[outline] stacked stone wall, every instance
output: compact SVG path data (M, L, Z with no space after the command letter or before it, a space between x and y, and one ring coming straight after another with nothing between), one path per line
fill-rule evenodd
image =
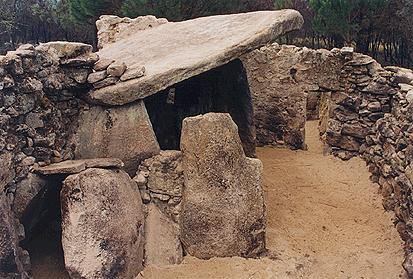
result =
M405 242L406 259L403 265L411 278L413 274L413 201L412 197L413 181L413 72L409 70L395 67L382 68L373 58L355 53L349 53L341 71L341 90L332 93L328 101L328 107L325 111L327 121L325 137L326 142L331 148L332 153L345 160L349 159L355 156L360 156L365 160L372 175L371 179L379 184L379 190L383 197L383 208L395 212L394 224L401 237Z
M372 180L378 183L380 191L383 196L383 208L395 211L395 227L406 242L406 260L403 267L413 276L413 201L412 197L413 181L413 71L396 67L383 67L372 58L364 55L353 52L351 48L335 49L331 51L321 50L310 50L293 46L282 46L274 44L254 51L244 57L243 61L247 70L254 104L255 121L257 132L257 142L261 145L284 145L297 148L304 142L304 127L306 119L320 119L320 135L330 152L342 159L347 160L355 156L364 158L372 175ZM290 138L289 134L294 134L294 141Z
M36 166L40 166L73 158L74 154L70 139L70 135L74 128L80 109L86 105L81 96L87 89L87 78L93 65L97 59L97 55L92 53L92 46L74 43L70 44L56 42L41 45L37 47L30 45L23 45L18 49L0 57L0 192L3 208L12 209L15 214L2 212L9 215L9 220L16 216L21 217L33 197L37 195L45 182L39 177L30 171ZM9 276L26 274L22 268L27 269L28 256L25 260L21 257L27 256L27 252L22 253L15 253L13 257L8 257L8 263L0 264L0 275ZM9 234L20 234L13 237L0 235L0 239L9 240L16 239L21 240L25 237L21 226L17 225L15 229L8 227ZM8 266L15 266L15 269L1 270ZM7 244L0 247L1 255ZM26 265L18 264L25 261ZM9 223L19 224L15 221Z

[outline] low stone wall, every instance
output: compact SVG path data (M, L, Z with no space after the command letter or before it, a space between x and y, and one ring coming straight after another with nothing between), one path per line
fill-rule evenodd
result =
M413 276L413 201L412 197L413 179L413 73L407 69L389 68L392 73L392 81L399 86L394 88L390 91L392 95L390 104L391 112L387 113L372 126L371 132L367 135L365 144L361 147L360 152L368 164L371 171L373 180L379 183L380 187L380 191L384 198L383 205L386 210L394 210L396 218L395 225L402 238L406 243L405 247L407 256L403 266L409 274L409 276Z
M247 54L242 59L247 70L253 101L258 145L284 145L295 148L304 148L304 127L306 119L320 119L320 134L332 153L342 159L347 160L355 156L360 156L365 159L372 174L372 180L380 185L384 209L395 211L395 225L402 238L406 243L406 260L403 266L413 278L413 202L412 195L413 171L413 71L396 67L383 67L370 57L353 52L351 48L335 49L331 51L321 50L310 50L303 48L273 44Z
M384 69L374 60L370 57L355 53L350 53L347 57L348 61L344 63L341 73L341 79L342 81L341 90L332 93L328 111L329 117L327 130L325 136L326 141L332 148L333 153L343 159L348 159L360 153L360 148L365 141L365 137L372 132L371 130L377 120L383 117L385 113L389 113L391 108L390 102L392 97L397 91L396 85L393 84L391 80L392 74Z
M405 242L406 259L403 265L410 277L413 277L413 201L411 197L413 185L413 72L409 70L395 67L382 68L377 62L370 57L355 53L349 54L341 72L343 84L340 91L333 92L329 100L324 119L327 119L325 138L327 143L331 148L332 153L345 160L359 155L365 160L372 174L371 179L380 185L379 189L383 197L383 207L395 213L395 226L401 237Z

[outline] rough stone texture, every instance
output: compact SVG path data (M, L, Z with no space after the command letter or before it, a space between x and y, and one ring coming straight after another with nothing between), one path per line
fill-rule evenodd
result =
M163 214L155 204L152 203L148 205L148 213L145 222L145 264L150 265L163 266L177 264L181 263L183 258L183 252L181 243L179 237L179 225Z
M122 39L132 35L137 32L147 29L153 28L168 22L166 18L157 18L151 15L142 16L132 19L126 17L124 18L120 18L116 16L110 15L102 15L96 23L97 28L98 32L98 46L100 49L114 42Z
M134 188L134 183L125 172L118 170L94 169L92 168L68 177L64 182L61 193L62 229L62 242L66 268L72 278L134 278L142 270L143 250L144 217L142 207L141 199L138 192Z
M332 92L330 106L328 110L329 118L325 136L328 144L332 146L333 153L344 159L348 159L362 151L360 149L365 141L366 136L372 132L372 128L378 119L382 118L384 114L390 112L390 104L391 96L395 94L395 90L392 88L390 79L391 75L390 72L386 71L376 62L371 57L355 53L343 64L340 76L341 84L341 90Z
M19 247L19 243L24 237L24 231L21 225L15 220L11 211L10 206L4 194L0 192L0 278L29 278L28 273L30 263L29 260L28 253Z
M183 125L181 147L183 155L184 190L183 194L181 218L181 240L185 250L188 254L205 259L213 257L226 257L233 256L256 257L265 251L265 207L261 185L262 171L262 163L258 160L245 157L238 134L237 127L228 114L209 113L202 116L189 117L185 119Z
M139 102L120 107L106 108L98 106L92 107L88 111L83 111L80 117L79 126L75 137L76 145L76 159L101 158L120 158L125 164L125 170L131 175L135 174L138 164L143 160L159 153L160 149L153 131L152 126L143 103Z
M17 217L20 219L30 210L32 205L36 202L36 199L45 189L47 182L44 178L30 172L27 177L20 181L16 189L15 196L13 204L13 210Z
M292 46L273 44L261 48L245 55L241 58L246 68L252 96L254 109L254 119L256 127L258 145L284 145L294 148L305 148L305 123L307 119L318 119L320 98L324 94L338 89L340 84L339 77L342 64L340 56L326 50L314 50Z
M63 174L74 174L83 171L88 168L121 168L125 165L123 163L120 159L112 158L97 158L93 159L71 160L61 162L42 167L35 167L34 171L44 175Z
M230 15L223 15L201 18L175 23L167 23L138 32L104 47L99 52L99 57L126 63L128 69L144 66L147 72L143 77L122 82L93 91L90 95L92 99L110 105L122 105L146 97L188 78L225 64L247 52L274 40L282 34L300 28L303 23L303 19L297 11L291 10L282 10L280 11L267 11ZM174 46L173 48L164 46Z
M70 136L77 121L77 117L81 108L88 106L78 97L89 89L86 79L97 59L97 55L92 52L92 47L84 44L63 42L52 42L35 47L31 45L25 45L0 57L0 193L5 193L8 202L14 213L26 227L26 233L30 239L30 228L37 222L36 211L38 202L41 202L44 191L44 182L38 177L30 173L35 165L44 165L73 158L73 147L70 143ZM24 237L24 232L19 225L0 229L5 235L0 237L9 247L2 247L8 251L14 251L14 259L10 256L6 261L10 264L8 272L23 274L21 266L29 263L28 254L16 246ZM4 275L3 269L0 278L13 278L13 275ZM15 262L14 271L10 271L13 260ZM9 213L1 210L0 215ZM15 278L25 278L24 274ZM16 242L10 240L12 235ZM8 265L1 265L0 269Z
M97 54L92 52L93 50L92 46L87 44L70 42L62 41L57 41L55 42L51 42L40 44L36 49L40 51L52 53L58 57L60 64L70 66L88 66L95 63L98 59Z
M395 223L402 239L406 241L406 259L403 265L410 277L413 277L412 259L413 257L413 221L412 217L413 205L411 194L413 189L413 124L413 105L406 100L407 93L400 90L391 98L391 113L387 113L373 125L365 139L365 142L360 149L361 154L368 164L369 168L372 173L372 179L380 184L380 191L383 196L383 205L386 210L394 210L396 217ZM388 77L389 79L400 80L397 71L393 77ZM406 81L407 76L403 76L403 81ZM394 90L398 86L394 83ZM400 72L405 72L402 68ZM412 78L409 83L413 81L413 75Z
M181 209L181 205L183 184L182 155L180 151L171 151L161 151L160 154L143 161L139 167L134 180L137 184L142 198L145 204L151 203L156 204L163 214L176 223L178 223Z

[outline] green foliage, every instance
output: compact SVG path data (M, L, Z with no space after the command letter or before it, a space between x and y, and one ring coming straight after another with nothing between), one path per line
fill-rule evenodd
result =
M121 9L122 14L129 17L134 17L146 15L154 15L157 17L165 17L174 20L178 20L182 18L181 11L181 2L183 1L177 0L124 0Z
M385 8L388 4L390 0L309 0L310 5L314 12L315 13L313 23L314 30L326 36L340 37L347 42L351 42L363 28L368 28L374 20L374 15L381 9Z
M274 5L277 10L280 9L287 9L294 8L294 1L292 0L274 0Z
M123 0L67 0L68 5L71 17L74 22L79 23L84 23L93 24L100 15L107 14L118 14L119 10Z
M271 0L255 0L251 1L245 0L196 0L198 1L190 0L124 0L121 9L123 15L134 17L142 15L151 14L160 17L165 17L171 20L183 20L196 17L220 14L235 13L250 10L267 9L273 7Z

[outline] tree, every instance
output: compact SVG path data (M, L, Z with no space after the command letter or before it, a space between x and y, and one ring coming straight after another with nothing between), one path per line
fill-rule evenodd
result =
M387 0L310 0L309 3L314 12L314 17L313 26L316 31L325 36L329 36L333 39L335 46L339 47L343 46L345 42L349 44L353 43L356 39L361 39L357 41L357 46L363 50L366 48L368 39L367 37L372 33L373 25L376 15L388 5L389 1Z
M122 0L92 0L94 1L88 0L67 0L71 16L74 21L81 24L88 23L86 24L94 25L96 20L103 14L119 14L120 9L122 4Z
M124 0L121 9L123 15L133 17L150 14L160 17L165 17L170 20L175 21L185 20L198 17L205 16L252 11L259 10L267 10L273 8L273 0L203 0L193 1L195 0Z

